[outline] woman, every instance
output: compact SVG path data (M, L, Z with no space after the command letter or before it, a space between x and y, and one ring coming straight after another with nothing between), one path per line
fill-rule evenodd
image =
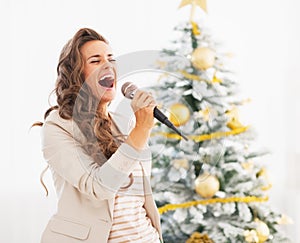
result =
M42 149L44 157L51 170L58 197L57 211L51 218L42 235L41 243L68 243L85 242L89 243L140 242L151 242L156 243L162 241L159 215L153 199L149 182L151 167L151 154L147 145L149 135L154 123L153 112L155 102L151 94L144 91L137 91L131 103L135 118L135 126L130 129L130 122L125 120L121 115L108 112L108 105L114 98L116 94L116 71L112 51L106 40L92 29L85 28L79 30L74 36L64 47L61 53L57 69L58 75L55 90L57 98L57 106L51 107L45 114L45 122L37 125L42 125ZM117 124L117 120L123 121Z

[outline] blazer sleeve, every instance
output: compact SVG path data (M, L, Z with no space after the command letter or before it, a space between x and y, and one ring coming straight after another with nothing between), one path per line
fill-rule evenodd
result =
M75 187L82 193L99 200L111 199L128 178L133 169L139 161L151 161L151 153L149 148L142 151L138 151L124 142L113 155L101 166L94 162L92 158L86 154L81 146L66 129L52 121L46 121L43 126L42 131L42 149L43 155L46 161L62 178Z

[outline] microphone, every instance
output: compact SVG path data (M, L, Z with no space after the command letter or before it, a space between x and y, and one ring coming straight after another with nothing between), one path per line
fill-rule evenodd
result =
M153 111L154 117L162 123L164 124L174 131L183 138L187 141L189 139L179 131L174 125L171 121L169 121L167 117L156 107L155 107ZM135 93L138 89L138 87L132 83L131 82L127 82L125 83L124 83L121 89L121 90L123 94L126 98L131 99L134 97Z

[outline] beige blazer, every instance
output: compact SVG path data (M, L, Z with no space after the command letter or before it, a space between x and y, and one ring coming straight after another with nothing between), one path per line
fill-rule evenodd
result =
M112 224L114 203L116 193L122 185L126 184L128 177L136 163L141 163L144 174L145 204L144 206L148 216L159 233L162 241L162 236L160 224L160 217L153 199L150 183L151 161L151 154L149 149L139 152L124 142L104 165L100 167L94 163L91 157L85 154L80 145L85 139L74 121L62 119L56 110L50 113L45 122L42 128L42 149L44 157L50 168L52 173L54 184L58 197L57 211L50 219L41 237L41 243L103 243L107 242ZM128 120L121 116L116 114L110 113L113 119L122 133L127 134L130 126Z

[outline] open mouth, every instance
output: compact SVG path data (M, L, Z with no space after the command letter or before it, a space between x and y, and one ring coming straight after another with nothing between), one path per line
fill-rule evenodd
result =
M101 85L103 87L108 88L112 88L114 85L114 76L111 74L106 75L102 76L98 82L100 86Z

